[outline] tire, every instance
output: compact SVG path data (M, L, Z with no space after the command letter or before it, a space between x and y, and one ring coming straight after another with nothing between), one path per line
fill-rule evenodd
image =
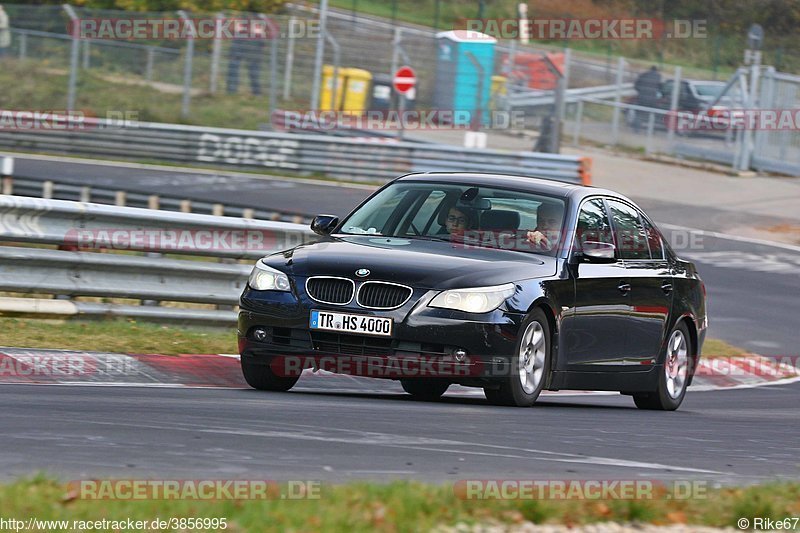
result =
M526 407L532 406L536 401L544 387L549 372L551 356L551 334L549 324L543 311L537 308L526 317L522 324L518 341L511 362L509 376L504 377L497 388L485 388L484 392L488 401L495 405Z
M438 400L446 391L450 387L450 382L433 378L425 379L400 379L401 385L405 392L411 395L416 399L428 401Z
M682 321L670 332L665 350L663 369L659 372L657 389L649 393L637 393L632 396L636 406L641 409L655 410L674 411L681 405L686 393L691 360L695 356L687 327Z
M258 390L284 392L289 390L295 385L300 376L277 376L270 365L265 363L257 364L246 362L242 359L241 364L242 372L246 382L253 388Z

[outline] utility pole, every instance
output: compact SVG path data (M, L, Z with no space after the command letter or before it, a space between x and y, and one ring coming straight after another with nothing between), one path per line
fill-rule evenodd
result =
M321 0L319 11L319 34L317 38L311 99L311 111L316 111L319 107L319 97L321 82L322 70L322 66L324 55L327 16L328 8L328 0Z

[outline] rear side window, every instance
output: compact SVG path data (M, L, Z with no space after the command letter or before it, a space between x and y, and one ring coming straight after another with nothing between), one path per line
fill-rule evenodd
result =
M614 200L608 200L608 203L613 224L614 235L620 258L632 260L651 259L648 243L648 239L642 219L634 208Z
M640 216L645 228L649 248L652 259L659 260L664 259L664 249L661 236L658 230L651 224L650 224L646 218Z
M576 235L576 249L581 250L584 243L589 241L613 244L613 240L610 223L604 206L601 199L594 199L584 203L579 214Z

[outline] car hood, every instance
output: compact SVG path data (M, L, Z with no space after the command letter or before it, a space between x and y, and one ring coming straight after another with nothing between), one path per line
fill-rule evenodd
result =
M324 275L359 279L355 272L360 269L367 269L371 272L363 280L386 281L410 285L416 288L435 289L458 288L476 286L488 286L527 279L552 276L556 274L556 258L531 253L487 248L466 248L462 245L449 242L373 236L348 236L327 239L319 242L302 245L282 253L274 254L263 259L264 263L292 276L301 277Z

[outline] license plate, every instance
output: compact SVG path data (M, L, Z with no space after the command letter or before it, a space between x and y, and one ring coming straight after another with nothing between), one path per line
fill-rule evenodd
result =
M381 336L391 336L393 322L391 318L365 316L326 311L312 310L310 320L310 328L312 329Z

